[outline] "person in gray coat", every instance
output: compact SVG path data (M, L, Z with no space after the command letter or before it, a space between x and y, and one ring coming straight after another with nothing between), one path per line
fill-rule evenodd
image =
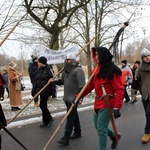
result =
M145 112L146 120L146 122L144 134L142 138L141 137L141 141L144 143L147 143L150 139L150 51L148 50L149 49L143 48L141 52L141 55L142 63L138 68L138 75L137 77L140 82L141 82L141 86L142 100Z
M78 94L84 86L85 84L85 75L83 70L79 64L76 60L76 55L73 53L68 53L65 60L64 65L64 69L62 73L61 79L57 80L55 80L55 84L60 85L64 85L64 94L63 101L65 102L67 109L68 112L70 108L76 97L76 94ZM64 136L57 142L60 144L64 146L69 144L69 140L81 137L81 129L80 122L77 109L78 105L75 105L75 106L69 115L68 115L65 127ZM53 79L50 79L49 82L53 82ZM72 131L74 128L74 132L72 135Z

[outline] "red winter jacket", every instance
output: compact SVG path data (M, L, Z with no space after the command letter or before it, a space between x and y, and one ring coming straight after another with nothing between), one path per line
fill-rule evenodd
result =
M95 89L95 93L97 96L95 98L94 107L95 109L106 108L106 104L104 100L103 100L100 98L104 95L103 94L102 90L101 85L104 85L104 87L106 91L107 94L110 94L114 96L111 98L110 103L111 107L119 109L123 106L122 105L124 94L124 90L123 85L121 81L121 76L117 75L119 76L114 75L114 78L110 80L106 79L104 80L101 78L97 78L97 75L99 71L100 67L100 65L97 65L99 66L95 68L91 71L93 72L96 68L97 69L95 74L94 75L94 76L84 91L81 97L83 97L87 95L89 93L94 89Z

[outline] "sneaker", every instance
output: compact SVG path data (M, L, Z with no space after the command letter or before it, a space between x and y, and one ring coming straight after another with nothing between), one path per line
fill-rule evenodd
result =
M52 118L47 125L47 127L51 127L52 123L53 123L54 119Z
M69 139L65 137L63 137L58 141L56 142L60 144L63 146L65 146L69 144Z
M73 133L73 134L70 138L70 139L74 139L82 137L81 136L81 132L77 133Z
M35 107L39 107L40 106L38 102L35 102L34 105Z
M118 145L118 142L115 137L113 137L111 138L112 142L111 149L115 149ZM118 139L121 139L121 135L122 137L121 133L118 133Z
M142 143L147 143L150 139L150 134L144 134L142 138L141 139Z

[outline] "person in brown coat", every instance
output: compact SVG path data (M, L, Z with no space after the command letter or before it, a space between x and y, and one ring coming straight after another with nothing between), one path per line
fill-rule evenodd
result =
M20 110L20 108L18 106L23 104L21 94L21 80L22 74L17 71L17 64L13 62L11 62L10 64L9 62L8 76L10 81L9 85L10 99L11 110L14 111Z

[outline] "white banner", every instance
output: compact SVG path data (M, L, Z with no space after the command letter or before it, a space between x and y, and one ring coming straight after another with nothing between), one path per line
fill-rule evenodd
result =
M76 54L79 52L79 46L77 45L72 46L67 48L63 50L52 50L43 45L41 45L38 47L39 57L41 56L45 56L47 59L47 63L50 64L55 64L64 63L66 56L68 53L72 52ZM79 57L77 57L77 60L79 60Z

